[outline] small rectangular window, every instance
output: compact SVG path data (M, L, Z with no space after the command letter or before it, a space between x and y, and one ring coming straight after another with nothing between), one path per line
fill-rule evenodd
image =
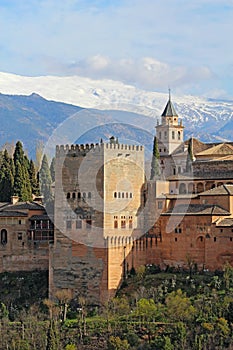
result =
M164 202L160 201L158 203L158 209L162 209L163 207L163 203Z
M81 229L82 227L82 220L76 220L76 229Z
M86 220L86 229L91 230L92 221L93 220L90 219Z
M20 231L18 234L18 240L22 240L22 233Z
M133 227L133 222L131 218L129 221L129 229L132 229Z
M72 221L71 220L67 220L66 223L66 227L67 229L71 229L72 227Z
M114 220L114 229L117 229L118 227L118 221L116 220Z
M125 229L126 227L126 220L121 220L121 229Z

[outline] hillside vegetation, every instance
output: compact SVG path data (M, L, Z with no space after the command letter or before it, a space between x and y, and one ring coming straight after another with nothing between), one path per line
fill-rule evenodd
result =
M47 349L92 350L96 349L121 350L153 350L157 349L172 350L180 349L191 350L233 349L233 267L226 265L223 272L201 272L193 271L192 266L188 272L169 269L165 272L154 266L140 267L137 272L133 270L118 292L116 297L100 307L90 305L83 295L73 300L67 290L60 291L56 295L56 300L52 301L47 299L47 286L46 273L37 271L33 273L13 274L6 273L1 275L1 328L0 349ZM12 314L11 309L17 310Z

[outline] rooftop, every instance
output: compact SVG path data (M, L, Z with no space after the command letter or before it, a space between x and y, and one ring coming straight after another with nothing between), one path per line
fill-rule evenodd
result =
M181 204L175 206L171 209L161 215L209 215L213 216L217 215L224 216L230 215L230 213L226 210L217 205L197 204Z

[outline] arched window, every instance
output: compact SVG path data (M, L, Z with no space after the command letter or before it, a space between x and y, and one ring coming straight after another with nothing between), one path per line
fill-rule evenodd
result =
M203 183L199 182L197 185L197 193L203 192L204 191L204 187Z
M175 139L175 131L172 131L172 139Z
M75 199L76 197L76 193L74 191L72 194L72 198Z
M70 199L71 195L68 191L67 195L67 199Z
M181 133L182 132L178 131L178 140L182 139L181 138Z
M6 245L7 243L7 230L6 229L2 229L1 232L1 243L2 245Z
M78 192L78 199L81 199L81 194L82 193Z
M117 198L117 192L114 192L114 198Z
M186 189L186 185L183 183L181 183L179 187L179 193L182 194L183 194L187 193Z
M88 198L91 199L91 192L88 192Z

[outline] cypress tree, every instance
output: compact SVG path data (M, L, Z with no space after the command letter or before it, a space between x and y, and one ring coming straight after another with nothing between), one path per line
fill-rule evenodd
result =
M13 185L14 181L13 172L13 167L11 159L8 154L7 150L5 150L3 154L0 169L0 201L6 201L6 202L10 201L11 197L13 193Z
M29 165L29 176L31 187L32 194L36 195L37 197L40 193L39 186L39 182L37 176L34 163L32 159L31 158Z
M41 165L40 172L39 171L40 187L41 193L44 198L45 205L51 202L52 201L52 197L51 188L52 180L50 172L49 164L48 163L47 156L44 154Z
M189 139L188 147L188 151L186 163L186 172L191 172L192 167L192 163L194 159L192 147L192 138Z
M53 157L50 165L50 171L52 182L56 181L55 180L55 157Z
M156 135L154 138L153 149L153 151L151 165L151 175L150 179L152 180L156 177L159 177L160 175L159 160L160 156L158 148L158 143Z
M14 195L20 196L19 197L19 199L23 201L31 201L32 197L32 192L30 180L29 175L29 161L26 155L24 153L22 144L19 140L16 144L16 145L13 157L15 170L14 183Z

